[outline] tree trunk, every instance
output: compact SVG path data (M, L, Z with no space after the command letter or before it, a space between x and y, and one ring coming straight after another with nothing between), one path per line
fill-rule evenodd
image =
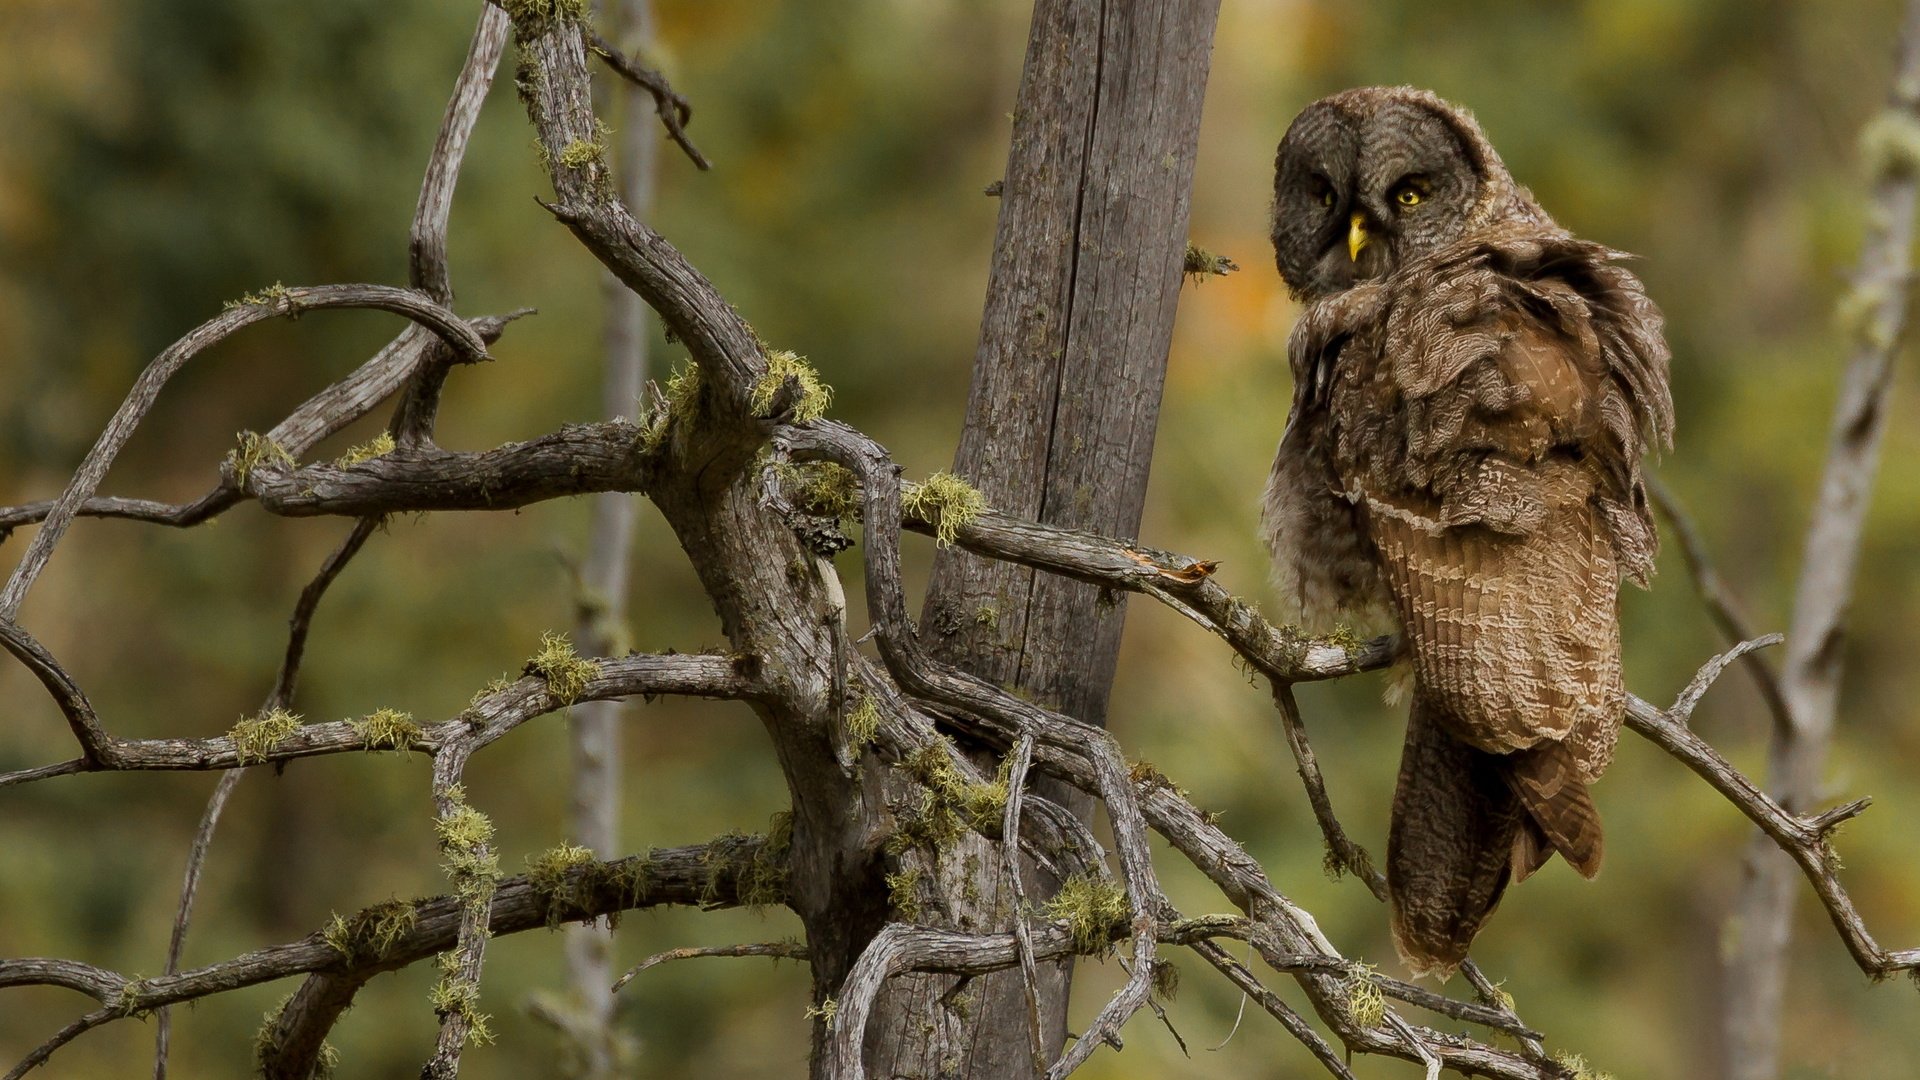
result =
M1192 175L1218 3L1139 4L1097 0L1040 0L1035 9L1019 94L982 331L955 472L982 490L993 508L1024 518L1124 537L1138 535L1186 248ZM934 655L1084 721L1103 725L1123 626L1123 599L1096 587L947 549L938 554L921 626ZM872 1075L1000 1078L1034 1074L1026 1002L1018 970L976 980L969 1006L957 1013L943 998L955 988L952 976L896 978L872 1018L868 1056ZM972 836L931 885L930 909L962 928L1005 927L1011 914L991 844ZM1052 1060L1064 1042L1070 963L1042 966L1040 992L1044 1054ZM1089 799L1043 778L1034 789L1088 817ZM1051 894L1053 883L1028 880L1035 904Z
M614 1023L612 928L590 923L566 929L566 953L571 996L560 1019L566 1074L589 1080L609 1080L627 1073L631 1048ZM604 493L594 498L590 542L578 581L576 639L589 655L620 656L631 648L627 626L627 599L638 498L628 493ZM604 860L620 855L621 711L632 706L615 700L576 705L568 719L574 779L570 811L572 839ZM633 418L639 408L647 364L646 305L610 273L602 272L604 298L602 408L606 419ZM643 219L652 217L658 136L656 126L646 121L654 103L644 89L624 80L604 79L595 86L600 114L614 117L613 151L622 198ZM608 0L602 7L600 26L628 54L644 56L654 39L651 0Z

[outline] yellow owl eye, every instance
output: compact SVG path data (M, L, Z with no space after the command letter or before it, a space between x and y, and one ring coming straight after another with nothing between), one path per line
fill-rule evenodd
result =
M1412 186L1401 188L1395 197L1399 205L1406 207L1414 206L1420 203L1423 197L1421 193Z
M1320 194L1320 202L1323 207L1331 208L1335 203L1336 199L1334 193L1330 190L1326 190Z

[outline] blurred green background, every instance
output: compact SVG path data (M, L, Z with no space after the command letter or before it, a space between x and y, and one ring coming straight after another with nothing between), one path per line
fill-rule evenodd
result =
M1783 627L1840 361L1830 313L1862 231L1855 134L1885 92L1898 7L1889 0L1589 0L1578 4L1225 0L1200 148L1191 235L1246 269L1184 293L1143 538L1222 563L1229 588L1267 602L1256 502L1289 399L1283 340L1296 312L1271 270L1264 237L1273 144L1300 105L1355 83L1419 83L1474 108L1516 175L1576 233L1628 250L1669 319L1681 438L1657 470L1691 503L1726 575L1764 629ZM215 0L3 0L0 78L0 503L54 495L148 357L238 294L270 282L405 281L406 222L478 4L339 0L314 6ZM961 417L998 204L980 189L1000 175L1029 11L1013 0L660 0L661 61L698 110L692 133L718 165L709 175L666 153L657 222L773 342L810 355L837 390L835 414L876 434L916 476L948 464ZM1557 867L1512 893L1476 954L1552 1041L1623 1077L1705 1076L1712 1070L1720 927L1749 835L1742 818L1676 764L1630 735L1598 796L1610 833L1607 873L1590 885ZM266 696L295 595L348 523L273 519L247 506L190 533L90 520L70 534L22 618L65 661L118 736L216 735ZM581 551L589 505L573 500L506 514L395 519L338 583L320 611L297 705L312 720L392 707L442 719L572 616L562 554ZM192 966L307 933L334 912L439 890L424 759L347 755L247 775L221 824L186 956ZM454 206L453 279L465 314L539 306L496 347L497 364L456 372L441 415L444 443L479 449L597 412L600 296L596 266L532 200L545 191L510 88L488 102ZM1357 884L1322 877L1320 842L1262 689L1248 684L1219 643L1152 604L1132 604L1113 725L1132 756L1150 758L1223 819L1344 950L1398 973L1379 908ZM186 849L214 775L78 776L0 792L0 955L56 955L149 975L160 971ZM1831 791L1879 800L1842 838L1849 888L1884 944L1920 941L1920 861L1909 825L1920 806L1920 668L1909 657L1920 614L1920 402L1903 374L1867 540ZM177 377L105 485L113 493L187 499L208 488L236 430L265 428L394 334L390 316L331 312L250 330ZM643 1045L641 1076L795 1077L805 1070L805 970L714 959L651 971L622 994L619 1019ZM697 842L731 828L758 829L786 800L762 731L744 708L663 701L630 710L624 826L629 848ZM1920 1054L1911 986L1869 987L1803 892L1785 1026L1791 1077L1907 1078ZM1189 978L1172 1012L1194 1055L1145 1018L1087 1076L1306 1077L1319 1069L1265 1017L1252 1016L1222 1048L1240 999L1176 953ZM1372 677L1302 693L1336 803L1355 837L1381 853L1402 721ZM499 822L507 867L564 839L565 726L554 716L525 726L469 770L473 801ZM537 931L492 945L483 990L501 1043L468 1054L468 1077L545 1076L555 1044L524 1004L562 981L559 938ZM1642 696L1666 701L1718 644L1670 544L1654 591L1625 598L1628 681ZM377 978L334 1034L349 1076L411 1076L433 1038L425 970ZM638 648L693 650L720 640L712 612L659 519L643 513L631 607ZM254 1028L291 981L176 1010L176 1076L244 1077ZM616 939L622 964L667 947L777 938L798 932L789 914L663 912L628 918ZM34 682L0 664L0 772L70 757L67 729ZM1742 766L1761 767L1765 724L1743 676L1730 674L1699 711L1698 727ZM56 1057L51 1076L142 1075L152 1026L125 1022L88 1035ZM37 988L0 997L0 1057L10 1062L84 1009L73 993ZM1195 914L1222 902L1173 856L1161 860L1175 902ZM1077 1028L1120 974L1112 962L1083 966ZM1417 1076L1402 1063L1361 1060L1361 1077ZM329 457L373 430L365 423L314 452ZM655 372L684 357L656 340Z

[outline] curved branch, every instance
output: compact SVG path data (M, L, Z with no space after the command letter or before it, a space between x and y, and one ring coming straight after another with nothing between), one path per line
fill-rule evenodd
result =
M335 285L276 289L258 301L235 305L187 334L149 364L57 500L0 595L0 619L13 620L25 596L76 515L96 491L108 468L154 403L162 387L188 360L246 326L282 315L296 315L309 309L372 308L403 315L437 334L463 356L476 361L486 359L486 345L477 332L451 312L415 291L375 285Z
M451 305L453 297L447 262L447 231L454 191L468 144L505 48L509 24L505 11L493 5L484 5L464 64L456 82L424 175L409 238L409 278L411 285L444 305Z

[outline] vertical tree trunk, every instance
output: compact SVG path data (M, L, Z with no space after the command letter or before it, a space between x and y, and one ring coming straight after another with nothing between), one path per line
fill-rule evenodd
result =
M1836 404L1827 460L1808 529L1781 679L1790 726L1775 733L1768 758L1772 795L1788 810L1805 814L1822 798L1821 783L1839 698L1845 639L1845 626L1887 415L1887 392L1907 322L1916 208L1920 201L1920 170L1904 137L1920 119L1920 0L1908 4L1889 101L1864 138L1870 182L1868 227L1850 296L1840 307L1856 313L1850 325L1849 356ZM1781 1029L1794 904L1800 892L1798 867L1762 834L1750 844L1742 885L1729 920L1721 1017L1724 1075L1729 1080L1774 1080L1781 1075Z
M576 635L586 655L619 655L629 648L626 601L638 498L622 492L595 497L588 551L580 572ZM618 857L621 778L620 701L584 702L570 713L573 783L570 814L573 839L603 860ZM566 950L572 998L565 1038L572 1044L578 1076L606 1080L625 1074L620 1038L613 1025L612 930L599 926L577 926L567 929ZM645 304L610 273L602 272L604 299L602 409L607 418L635 416L646 372ZM599 113L615 118L614 169L626 204L643 219L651 218L658 136L648 114L653 104L647 92L630 82L609 77L597 84ZM651 0L608 0L600 21L608 37L631 55L643 56L653 37Z
M953 471L983 490L991 506L1017 516L1119 536L1138 534L1186 247L1192 176L1218 0L1146 5L1119 0L1038 0L1017 102L990 280L966 421ZM1090 723L1103 724L1123 626L1123 600L1090 586L945 549L938 556L921 626L936 655ZM925 975L897 979L872 1020L868 1063L873 1074L997 1078L1033 1075L1024 994L1016 971L980 979L964 1016L949 1019L941 1002L955 980ZM965 927L1006 926L1012 915L998 887L998 856L981 841L982 852L965 852L935 884L930 909ZM1064 1040L1070 964L1043 966L1040 998L1046 1054L1055 1057ZM1036 789L1086 815L1087 800L1043 781ZM1035 903L1051 894L1050 882L1035 882Z

